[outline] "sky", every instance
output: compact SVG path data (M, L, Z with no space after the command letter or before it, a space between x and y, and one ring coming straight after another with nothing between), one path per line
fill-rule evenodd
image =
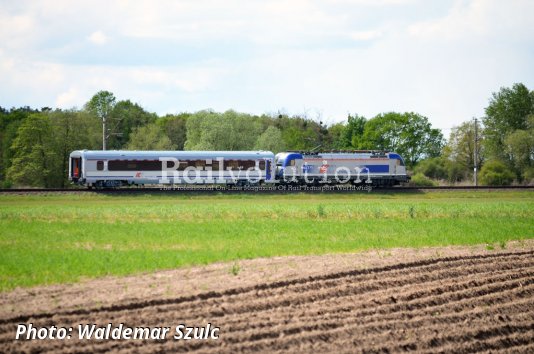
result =
M7 108L23 106L62 108L81 108L99 90L110 90L118 100L128 99L157 114L192 112L204 109L223 111L230 109L245 113L302 115L331 124L346 120L348 114L358 114L370 118L385 111L416 112L425 116L447 135L452 127L475 117L482 117L492 93L519 82L534 90L534 0L328 0L318 1L296 0L167 0L103 0L83 1L59 0L23 1L0 0L0 106Z

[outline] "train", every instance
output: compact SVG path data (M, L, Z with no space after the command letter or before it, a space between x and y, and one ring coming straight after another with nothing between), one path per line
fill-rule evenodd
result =
M275 154L270 151L168 151L76 150L69 155L69 179L72 183L90 188L117 188L131 186L190 184L211 184L231 186L260 185L299 185L364 184L388 187L401 184L410 181L403 158L395 152L368 150L319 152L301 151L288 151Z

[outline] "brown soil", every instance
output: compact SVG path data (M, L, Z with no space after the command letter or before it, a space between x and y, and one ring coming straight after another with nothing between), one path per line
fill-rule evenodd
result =
M211 352L391 352L406 351L439 352L534 352L534 240L518 243L511 243L503 250L486 250L485 246L434 248L415 250L397 249L356 254L264 259L239 262L238 276L231 274L232 264L217 264L204 267L161 272L133 277L94 280L72 285L20 289L0 295L0 352L95 352L112 351L135 352L179 352L188 351ZM172 326L170 335L164 340L77 340L78 324L94 324L102 325L123 323L127 326ZM31 323L38 328L52 325L75 328L71 340L14 340L18 323ZM220 328L218 340L173 340L174 326L184 323L190 326L203 326L209 323Z

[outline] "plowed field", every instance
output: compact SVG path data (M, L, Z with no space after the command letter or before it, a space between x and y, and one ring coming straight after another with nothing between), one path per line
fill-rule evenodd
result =
M183 352L188 351L211 352L392 352L412 350L424 352L448 352L455 353L479 351L534 352L534 250L524 249L438 257L399 262L362 269L353 269L224 289L220 291L207 291L179 297L157 297L133 301L125 299L102 306L63 308L57 310L21 312L14 316L4 313L0 318L0 351L101 352ZM77 325L86 323L103 325L123 323L127 326L175 326L182 323L192 326L203 326L208 323L221 328L219 340L174 340L171 335L164 340L78 340ZM75 328L71 340L13 340L18 323L31 323L35 326L62 326Z

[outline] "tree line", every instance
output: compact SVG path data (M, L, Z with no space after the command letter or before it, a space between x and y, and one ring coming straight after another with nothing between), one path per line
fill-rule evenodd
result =
M345 122L327 125L320 120L297 115L291 116L282 113L254 115L233 111L219 112L204 110L192 113L168 114L161 117L128 100L117 100L111 91L99 91L80 109L63 110L45 107L40 109L25 107L6 109L0 107L0 185L6 189L12 186L65 187L69 184L67 179L68 157L71 151L81 149L102 150L103 133L106 137L107 149L142 150L267 150L277 152L288 150L359 150L366 149L396 151L403 156L413 176L414 184L432 184L439 180L454 183L471 181L473 175L475 147L482 184L530 183L534 178L534 93L521 83L509 88L504 87L492 94L478 130L478 139L475 144L475 126L473 121L467 121L454 128L446 141L440 129L434 129L426 116L412 112L387 112L368 118L355 114L349 116ZM106 121L106 131L102 129L102 121Z

